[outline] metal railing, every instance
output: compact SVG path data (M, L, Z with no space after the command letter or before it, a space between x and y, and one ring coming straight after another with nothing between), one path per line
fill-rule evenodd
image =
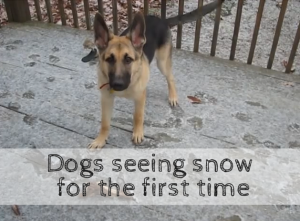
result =
M8 21L18 22L22 22L31 20L28 2L27 0L4 0L8 17ZM287 7L288 0L283 0L282 2L270 53L266 69L271 69L272 67L280 35L283 22ZM265 0L260 0L250 47L247 62L247 64L252 64L253 59L258 36L265 3ZM238 0L237 9L233 34L229 59L234 60L238 38L244 1L245 0ZM58 0L58 6L61 19L61 23L64 27L66 24L66 18L64 8L64 1L70 1L71 5L73 20L73 27L79 28L78 16L76 6L76 0ZM211 48L210 53L211 56L215 56L218 38L219 26L221 18L221 5L216 10ZM296 33L285 71L290 74L294 60L299 43L300 37L300 21ZM201 28L201 17L196 23L193 52L199 52L199 43ZM113 28L114 33L118 34L118 17L117 0L112 0ZM86 27L89 31L92 29L89 6L89 0L83 0L84 6ZM182 40L182 24L178 24L177 31L176 48L180 49ZM132 0L127 0L127 15L128 23L132 22L133 15L132 4ZM53 24L52 8L50 0L45 0L47 12L49 22ZM34 0L37 19L42 22L42 15L39 0ZM167 0L161 0L161 18L166 18ZM178 10L178 14L183 14L184 4L184 0L179 0ZM144 5L143 10L145 15L149 13L149 0L144 0ZM98 0L98 11L103 15L103 0ZM203 5L203 0L198 0L198 6L200 9Z

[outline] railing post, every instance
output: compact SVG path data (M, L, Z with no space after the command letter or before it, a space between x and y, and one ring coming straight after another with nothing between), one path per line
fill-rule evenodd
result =
M298 27L294 41L291 52L290 53L289 59L286 67L286 71L284 72L289 73L291 72L291 71L295 56L296 56L296 52L300 41L300 23L299 21Z
M212 42L210 55L213 56L215 56L216 47L217 43L219 28L220 21L221 15L222 4L220 4L216 10L215 21L213 33L213 37ZM220 1L222 0L218 0Z
M118 13L117 4L117 0L112 0L113 14L113 29L114 35L118 35Z
M202 17L200 18L196 21L196 24L195 34L194 41L194 47L193 51L195 52L199 52L199 48L200 34L201 29ZM198 0L198 8L202 10L203 6L203 0Z
M182 35L182 23L180 22L177 26L177 31L176 46L177 49L181 49ZM178 15L182 15L184 11L184 0L179 0Z
M287 8L288 0L283 0L282 3L280 13L279 15L277 24L274 37L270 54L267 66L267 69L271 69L273 64L274 59L277 47L280 35L283 22L285 14Z
M4 0L4 5L5 3L6 10L8 17L8 21L11 22L23 22L30 21L31 19L31 17L29 9L29 5L27 0Z
M162 19L166 19L166 0L161 0L161 17Z
M247 64L252 64L254 53L257 41L257 39L260 27L263 11L264 10L265 0L260 0L259 4L258 13L257 11L256 21L253 34L250 48L248 57Z
M243 6L244 2L244 0L239 0L238 3L236 15L235 25L234 28L234 32L232 40L231 50L229 59L232 60L234 60L235 56L236 48L239 32L241 19Z

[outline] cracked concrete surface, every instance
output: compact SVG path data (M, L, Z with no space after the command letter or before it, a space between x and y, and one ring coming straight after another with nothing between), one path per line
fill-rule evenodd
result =
M133 103L123 99L116 99L111 131L107 145L114 148L174 148L178 147L217 148L239 147L248 148L258 147L267 148L299 148L300 138L300 96L300 77L267 70L260 68L177 50L173 50L173 70L179 96L179 107L172 109L168 104L167 83L154 64L151 65L151 74L147 97L145 115L145 140L143 144L135 147L131 141ZM91 32L39 23L29 23L24 25L13 24L1 29L0 62L0 117L1 121L0 134L1 148L65 148L86 148L87 144L96 136L100 127L100 96L96 86L96 64L81 63L81 58L88 52L83 50L82 44L86 37L93 37ZM127 207L123 206L19 206L24 220L142 220L203 220L207 221L264 220L300 220L299 206L184 206L180 207L154 206ZM0 220L16 220L9 206L1 206L0 211ZM186 96L195 96L202 100L201 104L192 104ZM26 65L33 62L35 65Z

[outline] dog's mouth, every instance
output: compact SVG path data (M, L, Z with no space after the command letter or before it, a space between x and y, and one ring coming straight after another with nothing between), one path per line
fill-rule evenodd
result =
M129 85L110 85L110 88L114 90L115 91L123 91L127 89Z
M115 91L122 91L126 90L129 86L130 82L130 76L129 74L125 74L120 76L110 75L109 78L109 82L110 88L114 90Z

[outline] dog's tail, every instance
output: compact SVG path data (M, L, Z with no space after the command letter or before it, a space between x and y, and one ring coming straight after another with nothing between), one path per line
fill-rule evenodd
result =
M171 27L178 25L180 23L182 24L191 22L195 21L203 16L204 16L209 13L216 9L216 8L222 4L225 0L215 0L215 1L195 10L183 15L179 15L174 17L168 18L166 20L170 28Z

